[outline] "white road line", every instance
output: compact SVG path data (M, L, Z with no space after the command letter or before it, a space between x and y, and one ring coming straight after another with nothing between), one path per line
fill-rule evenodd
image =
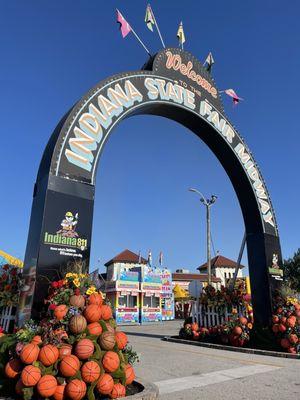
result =
M164 394L196 388L228 381L244 377L268 372L276 370L282 368L277 366L265 365L253 365L249 366L245 366L212 372L199 375L195 375L186 377L166 380L155 382L155 383L159 388L159 393Z

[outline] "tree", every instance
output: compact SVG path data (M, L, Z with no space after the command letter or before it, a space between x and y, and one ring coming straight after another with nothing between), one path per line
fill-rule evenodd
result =
M298 292L300 292L300 248L295 252L293 257L288 259L289 260L284 260L283 268L284 272L284 276L285 278L288 282L291 288L297 291Z

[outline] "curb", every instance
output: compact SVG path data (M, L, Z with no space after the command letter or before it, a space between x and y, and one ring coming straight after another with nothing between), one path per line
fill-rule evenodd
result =
M201 342L197 342L190 340L185 339L181 339L177 336L165 336L162 340L171 342L184 344L203 347L221 350L251 354L276 357L281 358L300 359L300 354L292 354L280 352L266 350L246 348L238 348L236 347L217 344Z
M142 391L133 395L121 398L118 400L155 400L159 398L159 390L157 386L153 383L151 383L137 377L138 381L133 381L134 384L142 389Z
M130 396L119 398L119 400L157 400L159 396L159 390L157 386L155 384L151 383L137 377L138 381L134 381L133 384L141 389L141 391L140 392ZM8 398L0 397L0 400L15 400L12 398Z

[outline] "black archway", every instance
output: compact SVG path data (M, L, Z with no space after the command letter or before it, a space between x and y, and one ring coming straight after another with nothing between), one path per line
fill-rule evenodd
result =
M267 324L271 314L271 293L279 281L269 273L274 253L281 260L281 251L275 217L270 198L258 167L244 141L225 116L220 98L214 81L198 60L189 53L176 49L165 49L149 60L142 70L120 74L99 83L78 102L61 121L50 139L44 153L40 166L35 187L29 234L25 259L25 273L27 285L21 298L19 317L20 323L32 314L37 315L44 293L45 282L43 277L54 278L59 269L77 260L81 261L88 270L93 212L95 178L98 162L106 141L113 129L122 119L138 114L151 114L165 117L178 122L193 131L214 153L226 171L235 189L242 211L246 229L249 266L255 317L257 322ZM32 301L34 305L31 311Z

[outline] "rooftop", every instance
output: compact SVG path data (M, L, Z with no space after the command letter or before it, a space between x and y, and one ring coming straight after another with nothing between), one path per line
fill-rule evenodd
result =
M221 255L218 255L212 259L211 260L211 267L214 268L235 268L237 267L237 263L234 261ZM200 271L203 271L207 269L207 262L196 268ZM244 268L246 266L240 265L240 268Z
M135 263L135 264L139 263L139 255L127 249L126 249L104 264L106 266L108 266L112 264L113 263ZM141 258L141 264L147 264L147 260L142 257Z

